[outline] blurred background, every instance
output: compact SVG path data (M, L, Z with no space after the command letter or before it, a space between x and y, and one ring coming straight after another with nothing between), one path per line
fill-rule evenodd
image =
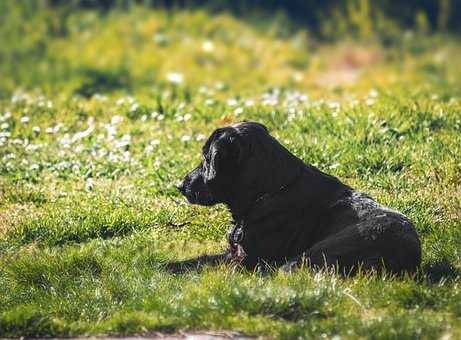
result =
M450 60L457 67L455 60L459 60L458 35L461 30L461 0L380 1L360 0L339 1L335 0L250 1L240 0L231 1L215 0L204 1L184 0L178 1L156 0L4 0L0 4L0 97L9 97L18 90L29 91L39 88L44 93L65 93L88 97L101 93L159 93L173 84L185 99L202 86L213 87L217 92L229 90L245 93L265 90L272 86L293 87L323 94L325 89L340 91L349 87L370 88L369 84L386 86L390 81L404 80L409 67L416 67L426 75L434 75L442 82L450 78L450 66L445 64ZM397 67L393 80L385 66Z

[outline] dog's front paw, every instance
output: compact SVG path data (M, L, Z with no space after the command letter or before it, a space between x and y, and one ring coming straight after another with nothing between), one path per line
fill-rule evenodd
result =
M280 270L287 273L290 273L302 267L308 266L310 263L306 253L303 253L303 254L299 256L288 261L284 265L280 267Z
M297 260L293 260L288 262L282 266L280 268L281 271L287 273L291 273L299 267L299 261Z

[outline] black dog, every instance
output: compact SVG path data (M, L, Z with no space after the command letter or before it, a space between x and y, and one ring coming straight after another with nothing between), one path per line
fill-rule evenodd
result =
M244 122L215 130L203 147L203 162L186 176L179 188L190 203L209 206L223 202L229 207L235 222L229 234L229 248L224 254L205 256L190 260L171 264L170 268L184 269L209 263L236 262L251 270L263 264L275 267L283 265L285 270L290 270L305 262L314 267L334 266L344 273L354 273L359 267L364 270L385 268L393 273L414 272L421 262L421 249L418 236L410 221L400 213L381 206L367 195L355 191L335 178L305 163L292 154L272 137L265 126L254 122Z

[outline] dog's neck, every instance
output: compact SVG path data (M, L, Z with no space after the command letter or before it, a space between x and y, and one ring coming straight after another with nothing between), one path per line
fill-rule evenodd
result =
M282 206L287 212L299 209L311 209L314 211L319 211L325 206L339 197L349 187L341 182L336 178L322 172L316 168L306 164L299 159L293 156L287 163L271 167L265 183L261 183L258 192L245 200L244 199L227 205L235 221L239 223L262 218L267 215L274 209L280 209ZM293 202L289 197L294 195L298 198ZM282 167L284 171L279 171Z
M258 197L244 210L240 213L236 214L233 213L233 217L235 221L243 221L250 218L256 211L262 212L260 208L266 208L274 202L279 199L283 196L285 192L291 189L299 181L303 174L303 172L301 171L291 179L284 184L279 186L276 190L267 192L262 194Z
M257 163L251 163L247 165L250 169L261 169L259 173L254 174L234 189L239 193L233 196L237 199L232 199L227 203L234 218L243 219L249 214L252 209L256 208L258 202L264 198L269 200L269 197L275 196L285 187L295 180L304 171L305 165L302 161L293 155L280 144L275 140L264 150L261 145L259 148L265 151L264 156L257 160Z

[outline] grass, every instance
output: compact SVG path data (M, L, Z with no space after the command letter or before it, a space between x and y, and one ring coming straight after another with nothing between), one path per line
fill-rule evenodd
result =
M276 19L260 27L224 14L212 16L202 11L163 12L134 8L127 12L112 11L103 16L91 11L70 14L63 33L51 35L37 28L31 38L1 46L1 56L9 62L0 66L0 284L0 337L123 334L144 334L154 331L173 333L182 330L238 330L248 335L281 338L372 338L399 339L461 337L461 159L461 57L461 45L452 37L409 36L399 48L385 49L376 43L362 44L350 41L334 45L317 44L302 30L287 34ZM373 196L386 205L406 213L415 223L423 244L423 264L419 274L412 278L366 275L343 279L329 272L315 273L307 269L289 275L277 272L264 276L223 266L177 276L164 271L164 262L222 250L231 218L223 206L209 208L190 206L173 187L199 159L203 138L218 126L245 119L257 120L267 125L274 135L300 158L338 177L350 185Z

